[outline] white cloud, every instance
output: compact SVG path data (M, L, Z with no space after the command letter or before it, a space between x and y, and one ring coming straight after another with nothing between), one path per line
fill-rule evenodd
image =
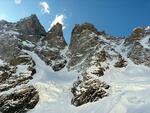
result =
M0 20L6 20L6 16L4 15L0 15Z
M22 0L15 0L16 5L17 4L21 4Z
M66 15L60 14L60 15L56 15L55 19L53 20L50 26L49 30L55 25L58 23L62 24L64 30L66 27L64 24L64 21L66 17L64 16Z
M50 13L49 6L47 2L43 1L44 2L40 2L41 11L45 14L45 13L49 14Z

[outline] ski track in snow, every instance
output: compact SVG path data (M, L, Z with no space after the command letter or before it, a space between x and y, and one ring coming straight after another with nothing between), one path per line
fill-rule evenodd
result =
M36 67L37 73L34 75L34 79L29 83L32 84L36 87L39 92L40 98L39 102L33 110L29 111L29 113L150 113L150 107L149 109L150 103L150 69L146 67L141 65L139 66L134 64L130 61L128 61L129 65L125 68L119 69L112 66L111 69L105 72L105 76L102 77L102 80L104 80L109 84L111 85L110 94L110 96L106 97L103 99L93 103L89 103L81 106L79 107L74 107L71 103L71 99L72 95L71 94L70 89L74 80L76 80L78 74L75 72L68 72L66 68L58 72L53 72L53 71L50 67L46 66L44 62L34 53L32 52L26 51L27 53L31 55L36 64L35 69Z

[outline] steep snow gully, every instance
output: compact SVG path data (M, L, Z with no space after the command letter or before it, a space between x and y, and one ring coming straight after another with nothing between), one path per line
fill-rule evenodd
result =
M120 68L115 68L112 66L110 70L106 71L104 76L101 78L111 85L110 94L111 95L97 102L85 104L85 105L78 107L74 107L70 102L72 95L70 91L73 82L76 78L77 73L75 72L68 72L65 68L59 72L55 72L47 66L45 64L34 52L25 51L30 55L31 55L36 64L36 68L37 72L34 77L34 79L29 83L32 84L38 89L40 97L40 100L38 104L33 110L29 111L29 113L71 113L69 112L76 113L150 113L150 107L149 109L150 101L150 75L149 77L150 70L149 68L142 65L136 65L129 61L127 61L131 64L129 65L125 68L119 69Z

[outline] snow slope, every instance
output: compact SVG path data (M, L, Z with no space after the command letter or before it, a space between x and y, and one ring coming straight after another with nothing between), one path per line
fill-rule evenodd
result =
M121 68L114 68L113 66L108 70L105 71L105 75L101 78L111 85L110 94L109 96L103 99L93 103L89 103L78 107L71 105L71 99L72 95L70 91L73 82L77 77L78 73L74 72L68 72L66 68L60 71L55 73L54 71L47 66L45 64L36 54L32 52L26 51L27 53L31 55L33 59L36 63L36 68L37 72L34 76L34 79L29 83L32 84L39 90L40 100L38 104L33 110L29 111L29 113L150 113L150 107L149 109L150 103L150 77L149 72L150 74L150 70L149 68L142 65L136 65L132 63L132 62L128 60L129 65L125 68L119 69Z
M141 40L140 41L140 42L144 48L148 48L149 49L150 48L150 44L149 39L150 41L150 36L149 35L145 37Z

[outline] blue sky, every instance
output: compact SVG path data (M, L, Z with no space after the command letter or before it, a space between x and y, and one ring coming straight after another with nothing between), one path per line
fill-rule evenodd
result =
M65 38L69 43L71 32L75 24L80 24L85 22L89 22L94 24L99 30L103 30L112 35L117 36L128 36L131 32L133 28L140 26L146 26L150 25L150 0L1 0L0 3L0 19L4 19L9 21L13 21L13 22L17 21L21 18L28 16L34 13L35 14L37 15L40 21L45 28L47 30L58 21L62 23L64 27L64 34Z

